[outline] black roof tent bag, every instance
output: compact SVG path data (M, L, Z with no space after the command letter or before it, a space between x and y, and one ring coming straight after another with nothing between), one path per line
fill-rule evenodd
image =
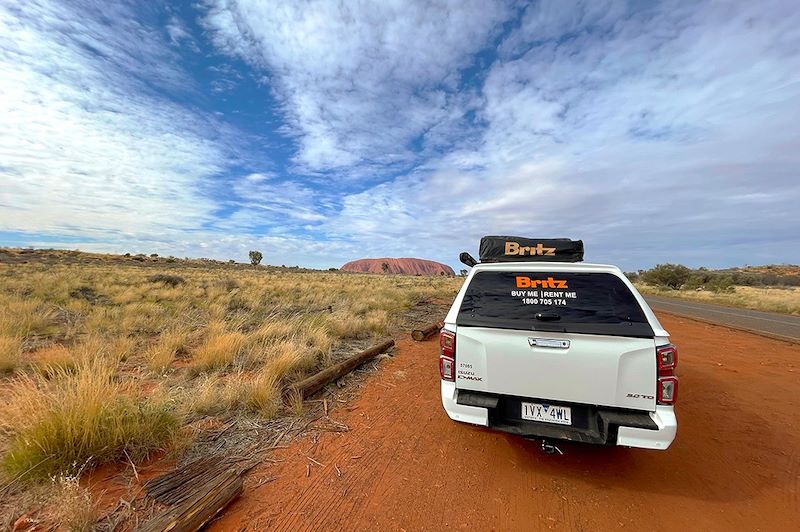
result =
M583 260L584 249L582 240L572 240L567 238L547 239L540 239L509 236L486 236L481 239L480 246L480 263L499 262L579 262Z

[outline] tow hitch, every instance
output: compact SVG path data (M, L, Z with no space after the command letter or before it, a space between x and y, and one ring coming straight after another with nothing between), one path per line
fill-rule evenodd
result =
M543 453L548 454L553 454L557 453L560 455L564 454L556 445L548 441L543 439L541 442L541 446L540 448Z

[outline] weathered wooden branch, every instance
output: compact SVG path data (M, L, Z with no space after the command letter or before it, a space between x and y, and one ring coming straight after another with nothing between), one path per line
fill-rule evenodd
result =
M159 502L166 505L173 505L181 502L191 495L196 486L202 485L218 476L224 471L231 468L231 464L220 457L210 457L197 460L187 465L159 476L145 483L144 487L147 494Z
M426 340L438 332L445 325L440 321L424 329L418 329L412 331L412 338L417 341L422 341Z
M184 532L193 532L200 529L243 492L242 469L234 467L229 463L217 461L215 465L213 459L202 459L185 467L152 480L145 485L146 492L157 500L170 506L138 529L143 532L167 531Z
M288 387L286 391L287 396L297 396L301 399L307 398L323 388L328 384L340 378L371 359L391 348L394 344L394 340L387 340L387 341L356 354L311 376Z

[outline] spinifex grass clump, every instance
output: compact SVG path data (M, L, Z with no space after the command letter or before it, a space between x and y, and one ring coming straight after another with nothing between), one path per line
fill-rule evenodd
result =
M31 360L30 365L33 370L46 377L55 376L59 374L71 372L75 370L77 365L77 361L74 355L65 346L56 344L42 348L31 354Z
M148 349L146 353L149 368L154 371L159 372L165 371L170 365L178 354L182 353L185 350L187 341L187 332L180 330L169 330L161 333L157 342Z
M245 340L245 336L237 332L214 332L207 337L203 344L195 350L193 362L191 368L193 373L201 373L225 368L232 363L241 350Z
M114 380L114 367L102 359L80 364L75 373L58 372L48 380L41 377L21 377L10 392L2 425L13 437L9 450L3 461L4 468L12 475L42 476L73 472L77 469L93 466L121 458L126 454L135 461L164 446L178 430L178 421L165 404L137 398L131 391Z

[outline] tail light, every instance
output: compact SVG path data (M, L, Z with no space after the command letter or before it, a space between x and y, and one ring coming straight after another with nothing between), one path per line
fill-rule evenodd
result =
M440 333L440 354L439 365L441 380L455 381L455 346L456 338L453 332L442 329Z
M668 376L673 375L677 364L678 353L677 348L673 345L666 345L657 348L657 359L659 376Z
M658 380L658 404L667 405L674 405L677 398L678 384L678 378L673 376L674 377L660 377Z
M677 399L678 385L678 379L675 373L678 360L678 352L676 347L670 344L658 347L656 351L658 373L657 386L657 403L663 405L674 405Z

